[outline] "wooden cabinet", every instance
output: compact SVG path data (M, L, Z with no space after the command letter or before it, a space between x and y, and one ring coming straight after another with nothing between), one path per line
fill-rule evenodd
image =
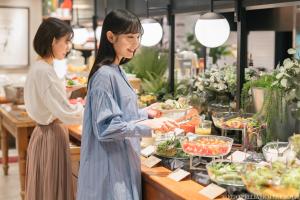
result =
M80 146L75 145L71 143L70 144L70 152L72 168L72 180L74 193L76 196L77 192L77 188L78 176L80 161Z

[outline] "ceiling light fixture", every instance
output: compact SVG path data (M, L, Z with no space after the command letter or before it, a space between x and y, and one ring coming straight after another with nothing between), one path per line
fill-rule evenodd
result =
M149 18L149 5L148 0L146 0L147 10L147 19L143 19L141 22L144 32L141 39L141 45L144 46L150 47L155 45L159 43L161 41L163 34L163 30L161 24L155 20L151 18Z
M223 15L213 12L213 0L211 0L210 8L211 12L205 14L200 16L196 23L195 28L195 34L198 41L203 45L210 48L214 48L220 46L225 43L229 36L230 32L230 28L229 24L227 20Z

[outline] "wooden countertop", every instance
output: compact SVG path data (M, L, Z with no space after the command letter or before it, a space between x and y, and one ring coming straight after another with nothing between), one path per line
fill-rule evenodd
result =
M13 122L16 127L22 127L35 126L36 124L28 115L25 109L24 105L19 106L10 104L1 104L0 107L0 111L2 114L4 116L10 120L12 122Z
M166 177L171 173L171 171L161 166L154 167L152 168L148 168L142 165L141 168L142 172L143 182L145 182L161 192L165 194L172 199L179 199L202 200L207 200L209 199L197 193L204 187L189 178L179 182L174 181ZM82 126L68 126L70 135L79 140L81 140L81 136ZM226 199L228 198L219 198L219 200Z
M179 182L174 181L166 177L171 173L171 171L161 166L154 167L152 168L148 168L142 165L141 168L142 172L143 186L143 191L147 194L143 194L144 199L162 199L166 200L171 199L173 200L178 199L205 200L209 199L197 193L204 187L199 184L193 181L189 178ZM35 122L28 116L25 110L19 107L15 107L10 105L1 105L0 108L1 113L16 123L16 126L23 127L31 126L35 126ZM74 138L78 141L82 141L81 140L82 125L72 125L68 127L70 136ZM226 198L218 198L221 199L228 199ZM144 159L143 157L140 159Z

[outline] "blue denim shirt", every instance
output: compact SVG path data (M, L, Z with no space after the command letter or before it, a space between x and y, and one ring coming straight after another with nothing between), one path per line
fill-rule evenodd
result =
M151 137L151 129L146 126L137 124L138 120L147 119L147 113L143 110L138 109L137 101L137 97L133 89L130 85L122 69L117 65L103 65L93 76L89 83L86 105L84 114L83 131L81 147L81 151L80 166L78 184L78 200L135 200L142 199L141 192L141 177L140 154L140 137Z

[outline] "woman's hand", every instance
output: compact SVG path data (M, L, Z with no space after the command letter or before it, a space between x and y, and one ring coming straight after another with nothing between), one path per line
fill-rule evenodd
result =
M145 109L148 114L148 117L151 118L158 118L162 116L162 112L158 110L154 109L153 109L150 107L146 107Z
M156 119L145 120L138 123L141 124L142 124L147 126L154 130L162 131L163 132L167 132L175 129L178 125L174 120L166 118L154 118Z
M154 108L157 103L154 103L144 109L147 111L149 119L150 118L158 118L162 116L162 112L156 109L154 109Z

